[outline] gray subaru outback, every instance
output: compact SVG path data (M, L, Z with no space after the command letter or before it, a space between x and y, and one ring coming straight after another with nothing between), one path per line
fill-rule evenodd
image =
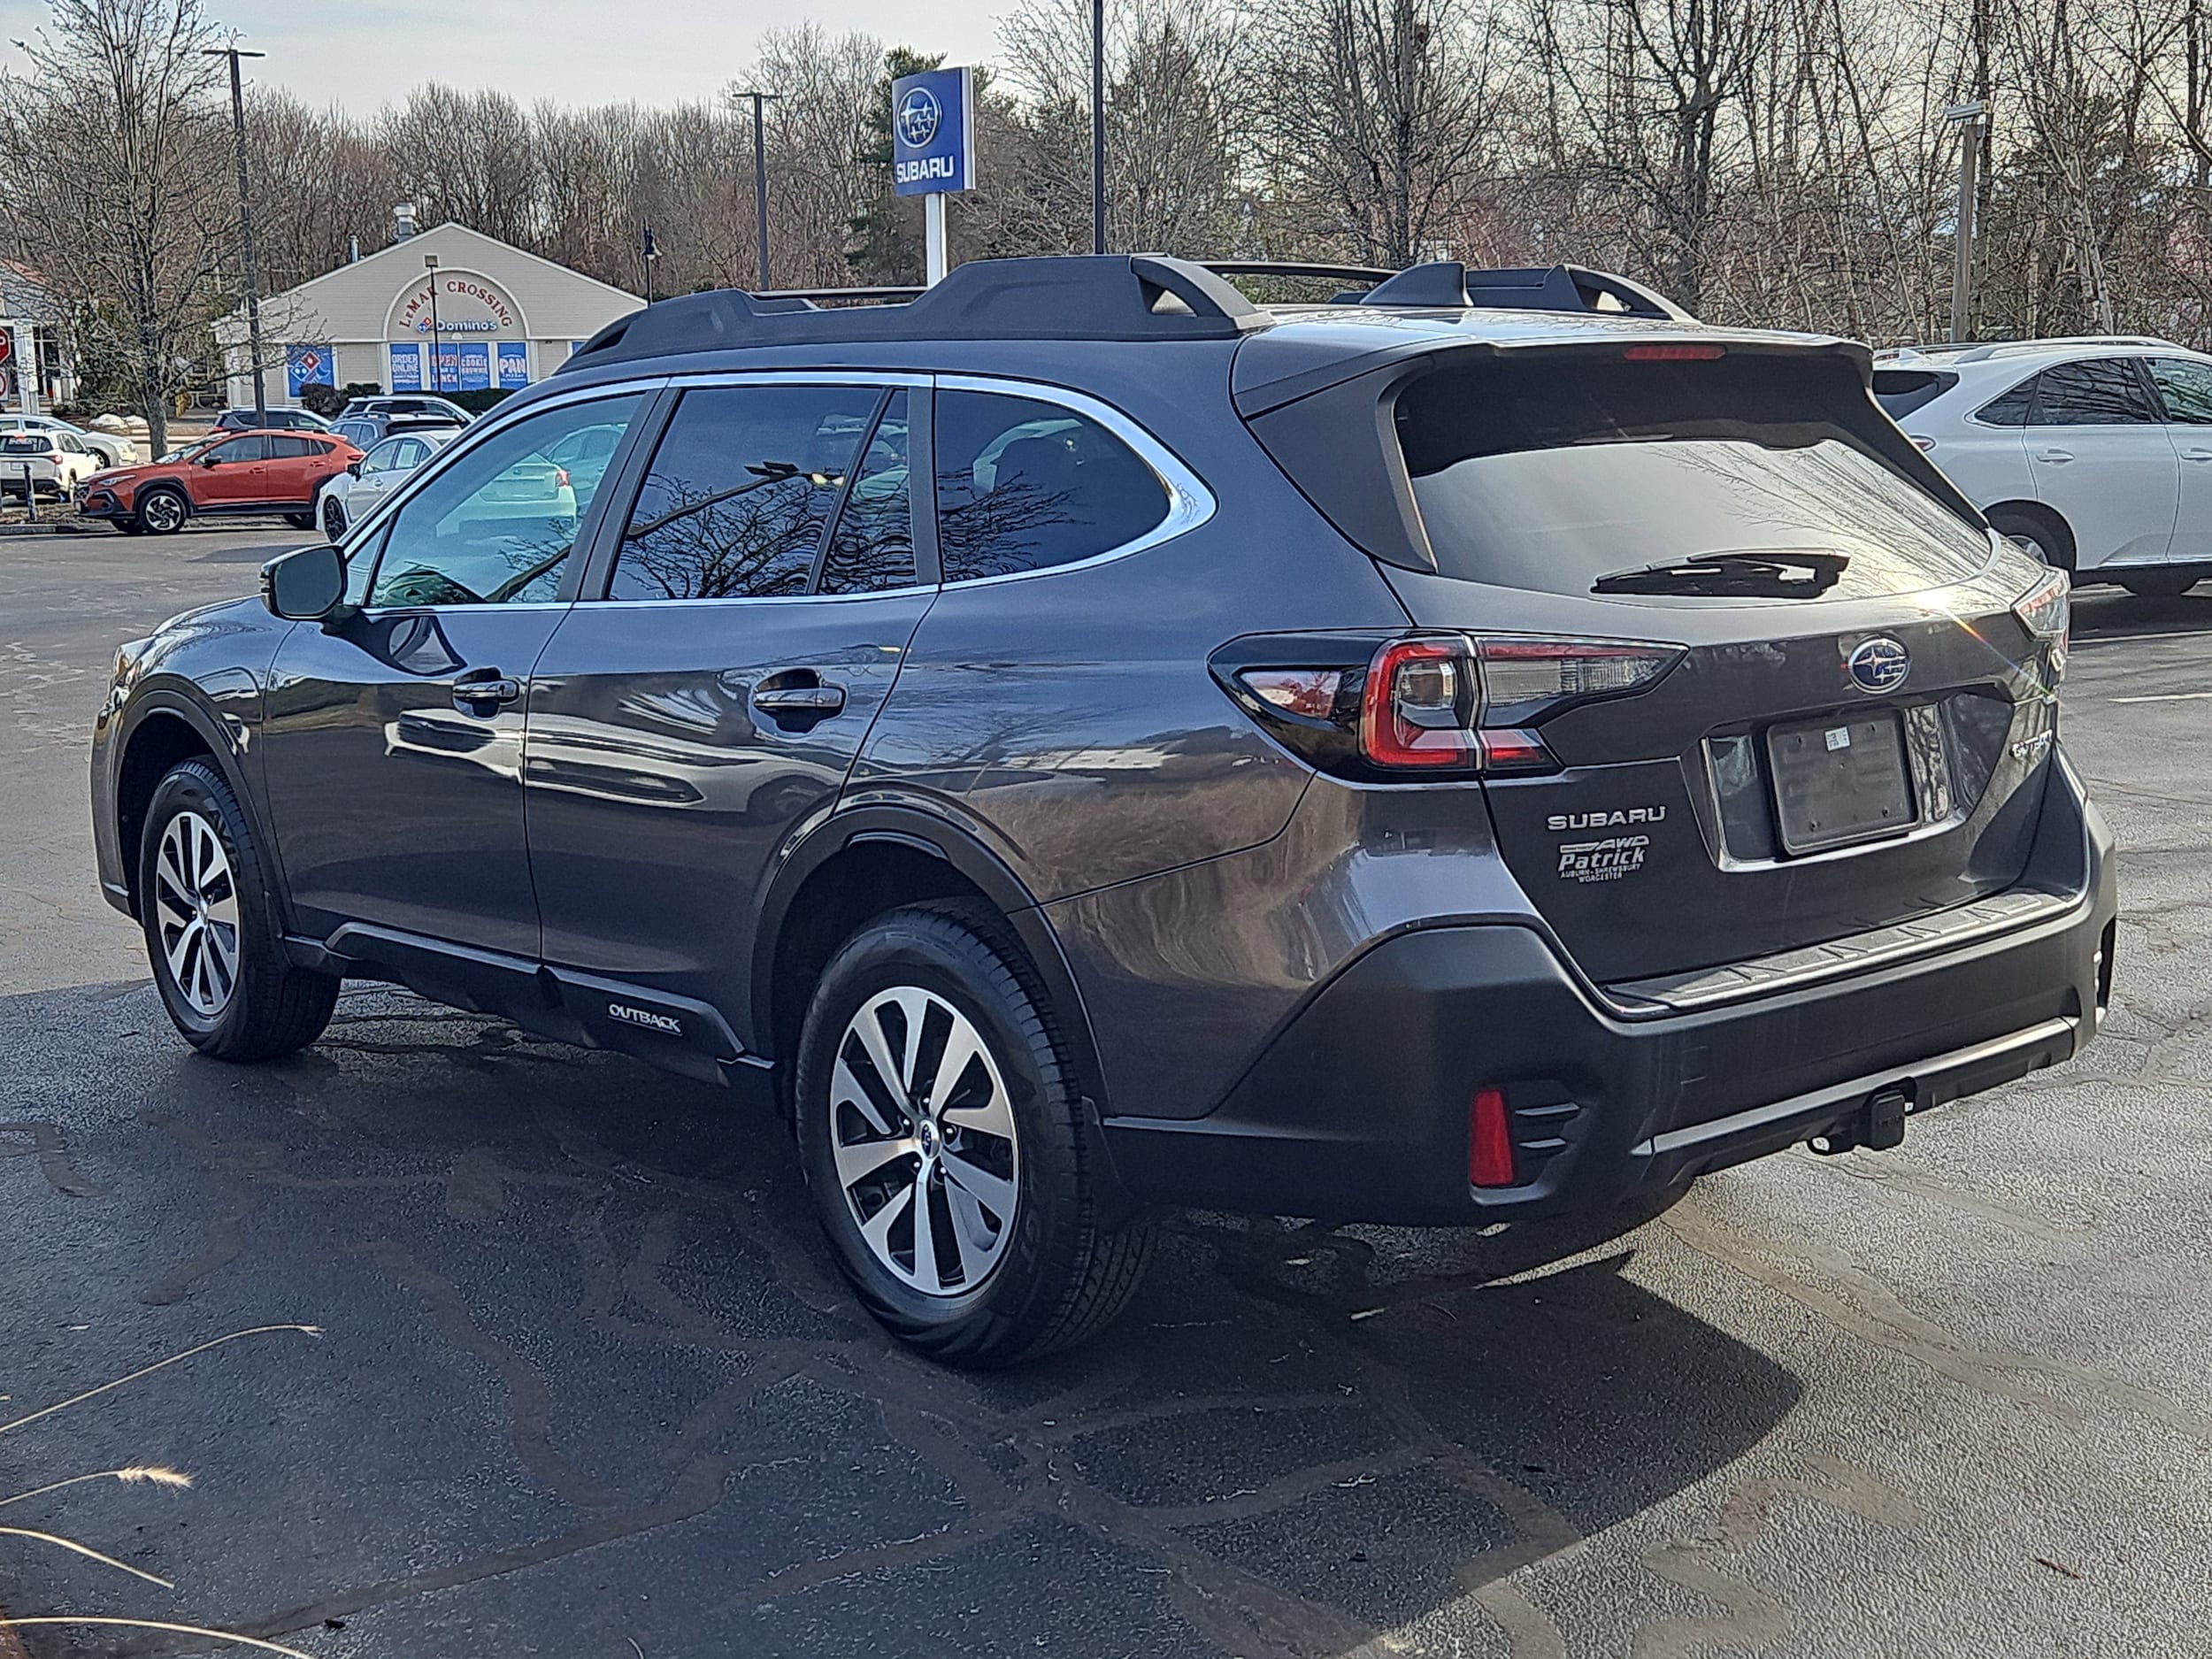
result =
M1159 257L978 262L923 295L864 306L723 291L660 302L615 324L456 442L342 541L274 560L261 597L183 615L120 651L91 763L104 891L142 925L159 993L188 1042L218 1059L269 1060L316 1041L343 979L375 979L727 1087L788 1122L831 1248L865 1303L896 1334L948 1362L1009 1363L1094 1332L1136 1291L1153 1210L1184 1204L1397 1224L1478 1225L1665 1197L1706 1171L1792 1145L1892 1147L1914 1115L2070 1057L2094 1032L2110 988L2116 909L2109 837L2056 740L2068 588L1992 531L1872 401L1867 350L1832 338L1706 327L1631 281L1587 270L1343 272L1333 303L1261 309L1212 269Z

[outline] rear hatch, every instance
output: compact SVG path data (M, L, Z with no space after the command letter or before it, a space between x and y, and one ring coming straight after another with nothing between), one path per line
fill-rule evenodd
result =
M2034 835L2055 726L2055 679L2063 662L2063 589L1991 535L1877 407L1856 349L1698 337L1441 351L1398 377L1367 375L1372 424L1394 468L1404 541L1393 547L1354 502L1339 520L1374 553L1418 626L1477 636L1487 710L1498 708L1529 641L1649 641L1663 666L1632 688L1526 700L1505 718L1536 743L1524 776L1494 770L1481 782L1502 856L1583 970L1601 981L1633 981L1838 941L1979 899L2020 880ZM1252 424L1325 512L1335 487L1299 461L1294 403ZM2040 607L2024 617L2016 607L2041 583ZM1555 670L1567 694L1587 664Z

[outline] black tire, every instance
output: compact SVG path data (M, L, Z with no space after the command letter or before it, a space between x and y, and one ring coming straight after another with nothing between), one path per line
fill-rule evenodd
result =
M2201 578L2200 573L2192 570L2181 570L2152 572L2120 577L2120 585L2132 596L2163 599L2177 598L2189 592Z
M138 523L134 518L126 518L109 520L111 526L120 534L135 536L145 533L142 526Z
M343 503L334 497L325 500L321 511L321 527L329 541L335 543L342 537L347 527L347 518Z
M996 913L979 904L947 901L892 911L868 923L836 952L816 986L799 1043L795 1098L802 1164L830 1245L863 1303L894 1335L935 1360L972 1368L1010 1364L1066 1348L1095 1334L1122 1312L1141 1286L1153 1234L1141 1225L1110 1231L1100 1219L1100 1148L1041 983ZM999 1073L1014 1127L1013 1216L993 1234L995 1255L973 1287L925 1293L877 1257L837 1170L832 1090L841 1046L853 1041L854 1023L882 992L918 988L968 1020ZM939 1184L933 1257L968 1257L952 1234L951 1192ZM930 1193L928 1164L921 1154L886 1165L894 1188L921 1171L913 1190ZM962 1146L956 1129L936 1144L948 1162ZM956 1078L939 1080L946 1095L958 1092Z
M1987 515L1991 526L2046 565L2072 572L2076 565L2076 544L2070 528L2058 514L2040 506L2011 505L1992 509Z
M139 853L139 906L153 978L172 1020L193 1048L214 1058L241 1063L288 1055L317 1040L331 1018L341 981L294 965L282 949L268 875L249 822L228 783L211 763L197 759L179 763L160 780L149 803ZM191 836L211 828L227 866L235 922L232 942L235 965L227 995L213 1010L197 1004L171 962L165 931L188 926L191 910L174 902L175 886L163 879L164 843L173 824Z
M190 503L182 492L173 488L163 487L147 490L138 498L134 515L136 522L144 533L159 535L173 534L181 529L190 517Z
M311 532L318 527L316 517L311 511L303 512L289 512L283 515L284 522L291 527L304 532Z

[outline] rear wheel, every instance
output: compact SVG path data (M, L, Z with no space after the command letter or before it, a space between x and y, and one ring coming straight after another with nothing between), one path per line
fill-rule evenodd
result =
M1080 1342L1117 1317L1139 1288L1150 1240L1145 1230L1108 1231L1098 1217L1097 1147L1040 982L993 912L949 902L894 911L868 924L837 952L817 985L799 1045L795 1098L803 1163L820 1218L842 1268L868 1310L895 1334L933 1357L964 1365L1006 1364Z
M189 516L189 506L182 494L173 488L163 488L150 490L140 498L135 510L135 518L142 530L159 536L173 534L180 529Z
M2066 524L2055 513L2039 507L2009 506L1993 509L1987 515L1991 526L2044 564L2070 571L2074 568L2076 550L2073 538Z
M243 811L221 774L205 760L189 760L173 768L157 785L148 810L140 850L139 909L155 981L173 1022L196 1049L217 1058L250 1062L288 1054L311 1042L322 1033L334 1010L340 981L293 965L277 936L265 869Z
M334 543L340 540L347 527L347 518L343 504L334 497L325 501L321 511L322 526L327 539Z
M293 528L303 531L312 531L317 528L316 516L311 511L289 512L283 515L285 523Z
M2151 572L2121 577L2121 586L2131 595L2156 598L2175 598L2185 594L2201 579L2200 573L2192 570Z

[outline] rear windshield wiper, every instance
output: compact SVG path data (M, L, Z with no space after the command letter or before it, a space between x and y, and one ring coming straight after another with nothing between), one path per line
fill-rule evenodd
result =
M1850 560L1840 553L1783 550L1755 553L1721 553L1658 563L1600 576L1591 586L1592 594L1669 594L1702 596L1815 597L1834 588Z

